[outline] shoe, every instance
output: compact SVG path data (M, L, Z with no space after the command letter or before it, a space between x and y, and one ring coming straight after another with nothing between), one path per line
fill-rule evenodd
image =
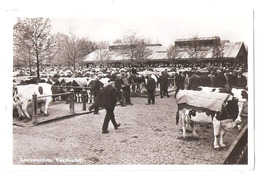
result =
M127 105L134 105L132 103L128 103Z
M96 114L100 114L97 112L93 112L93 114L98 115Z
M118 123L116 127L115 128L117 131L118 127L120 127L121 123Z
M102 131L102 134L105 134L109 133L109 130L105 130L107 131Z
M150 103L146 103L145 105L152 105Z

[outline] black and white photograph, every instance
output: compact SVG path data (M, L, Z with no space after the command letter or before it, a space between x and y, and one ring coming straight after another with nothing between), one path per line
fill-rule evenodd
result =
M249 172L255 170L255 92L255 75L254 34L254 11L252 4L243 6L246 1L237 1L228 2L225 7L224 1L201 1L196 2L158 1L100 1L87 1L81 4L73 1L65 1L66 9L61 3L48 4L49 1L38 1L37 10L25 5L21 8L15 7L3 10L4 18L8 27L8 34L2 33L7 39L6 45L8 54L4 56L3 66L9 72L3 72L8 82L5 93L7 97L3 104L7 121L3 122L9 131L4 130L3 134L10 137L6 140L9 147L7 157L3 159L6 164L5 171L29 171L33 165L32 170L77 170L113 170L136 171L140 170L149 171L161 170L166 171L228 171Z

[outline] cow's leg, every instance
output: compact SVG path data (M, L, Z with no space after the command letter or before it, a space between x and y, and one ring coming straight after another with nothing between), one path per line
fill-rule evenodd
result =
M213 120L213 124L214 138L214 149L216 149L220 148L219 142L218 141L220 134L220 121L218 121L214 116Z
M79 102L82 103L82 95L83 94L79 93Z
M182 126L183 134L183 138L186 138L187 134L186 136L186 118L185 109L181 109L183 110L179 110L179 114L182 120Z
M238 110L239 108L238 112L239 111L237 119L234 121L238 124L237 125L238 130L241 130L241 124L240 123L242 122L241 117L241 115L243 107L243 103L244 102L240 101L238 103Z
M219 142L221 147L226 147L226 145L224 143L223 139L226 131L224 130L226 129L220 128L220 141Z
M88 104L90 104L92 98L90 92L90 90L87 90L88 100Z
M28 104L29 103L25 101L21 106L22 108L22 110L26 116L26 118L27 116L30 120L31 118L27 111Z
M50 103L52 99L50 98L52 97L48 97L46 98L45 107L45 111L44 112L45 116L48 116L49 115L48 110L49 103Z
M192 122L191 121L192 134L193 136L199 138L199 137L196 132L196 124Z

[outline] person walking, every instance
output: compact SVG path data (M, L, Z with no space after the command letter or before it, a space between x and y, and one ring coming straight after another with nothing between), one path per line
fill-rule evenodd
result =
M151 77L151 74L148 74L147 84L146 85L148 97L148 103L145 105L155 104L155 94L156 84L155 80Z
M102 134L103 134L109 133L108 126L111 119L111 121L115 129L119 129L117 128L121 125L120 123L116 123L114 112L114 111L117 101L116 91L114 87L115 87L115 81L113 80L109 80L108 83L108 85L103 88L101 92L101 106L106 110L106 114L104 120L102 128Z

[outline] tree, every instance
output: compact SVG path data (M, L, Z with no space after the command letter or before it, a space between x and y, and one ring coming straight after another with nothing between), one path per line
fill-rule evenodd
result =
M102 66L103 64L107 64L109 61L111 57L111 56L108 49L109 45L108 42L100 41L102 42L97 43L97 46L96 50L95 55L94 55L97 61L95 62Z
M39 81L40 73L40 63L41 63L49 57L48 52L53 42L53 35L51 34L51 30L50 19L36 18L19 18L18 17L17 22L14 26L13 31L14 29L14 45L16 48L16 50L28 51L28 55L30 60L30 54L33 55L33 60L37 61L36 62L37 72L37 78Z
M204 47L201 40L199 39L197 35L195 36L190 40L188 40L184 43L186 43L186 48L187 46L186 52L189 54L190 58L194 59L203 58L205 53L206 53L204 49L202 48Z
M66 65L71 66L72 64L74 71L76 68L76 64L82 63L83 57L84 57L91 52L96 48L96 44L93 42L92 42L85 38L79 38L72 34L68 35L70 36L64 34L58 33L55 37L56 47L55 45L55 50L57 50L57 53L53 61L58 64L63 65L68 64Z
M225 47L223 43L217 41L217 38L214 42L212 48L213 46L212 53L212 57L215 58L220 62L221 60L224 56L224 47Z
M150 39L147 39L140 36L138 36L138 32L137 31L127 30L129 31L125 32L123 38L122 43L127 46L122 50L124 54L126 54L129 58L130 56L131 63L133 63L133 61L142 61L146 60L149 55L151 54L151 50L148 49L146 45L150 43Z
M172 44L168 50L167 48L167 56L170 61L170 62L174 62L179 54L180 52L180 50L178 49L179 48L173 45Z

